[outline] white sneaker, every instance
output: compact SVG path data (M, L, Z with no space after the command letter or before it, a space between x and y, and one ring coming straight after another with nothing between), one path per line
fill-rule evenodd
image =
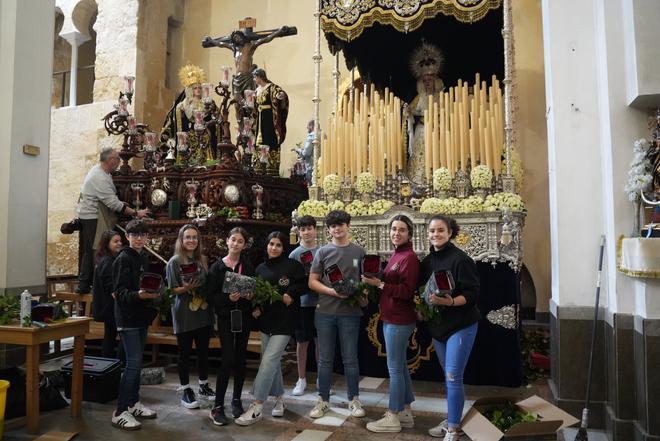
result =
M324 401L320 398L319 399L314 408L310 411L309 416L312 418L320 418L322 417L329 411L330 407L328 402Z
M240 426L248 426L253 424L259 421L263 418L262 409L262 404L252 403L246 412L245 412L238 418L233 421Z
M381 419L371 422L366 425L367 430L378 433L393 432L401 432L401 426L398 418L396 414L388 410Z
M447 431L443 440L444 441L459 441L461 436L460 432L459 431L451 432Z
M448 432L448 421L449 420L445 419L438 425L428 430L429 436L440 438L445 437ZM458 435L457 440L464 433L460 429L456 432Z
M356 395L349 403L348 408L351 412L351 416L359 418L364 417L366 414L358 397Z
M306 381L307 380L303 378L299 378L294 388L293 387L292 395L295 396L300 396L304 394L307 385Z
M412 412L410 409L404 409L404 410L398 413L398 417L400 424L401 428L414 428L414 420Z
M133 415L128 411L124 411L117 416L113 410L112 418L111 421L113 426L120 429L129 431L141 429L141 423L137 421Z
M157 418L157 413L143 405L141 402L137 402L133 407L129 406L128 411L135 417L146 419L152 419Z
M278 396L280 397L276 397L276 400L273 408L271 414L274 417L281 417L284 415L284 411L286 407L282 396Z

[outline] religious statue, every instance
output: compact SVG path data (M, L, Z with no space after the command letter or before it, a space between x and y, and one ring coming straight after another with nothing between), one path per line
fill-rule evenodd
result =
M205 162L216 158L217 142L217 128L215 124L207 124L213 121L213 114L216 109L216 104L211 96L202 97L202 84L206 81L204 72L200 67L193 65L186 65L179 70L179 78L185 91L177 98L173 107L166 117L164 126L161 132L161 140L166 141L173 138L176 142L177 150L176 164L180 164L191 161L197 164L201 164ZM187 133L187 148L180 147L177 133Z
M256 96L256 109L257 115L255 129L257 146L268 146L268 160L264 171L271 176L279 176L280 152L280 145L284 142L286 135L286 122L288 114L289 101L287 95L280 87L269 80L266 73L263 69L258 68L252 74L257 85ZM254 166L257 171L263 171L262 161L255 161Z
M408 124L408 157L406 171L407 177L416 184L422 184L425 176L425 159L424 154L425 150L424 127L424 112L428 106L428 95L436 94L444 89L443 81L439 77L443 59L441 52L436 46L423 42L421 46L413 52L409 64L410 69L417 82L417 95L406 108Z
M232 82L234 96L243 96L244 90L249 89L253 90L254 88L252 73L255 67L253 64L253 56L257 48L261 45L269 42L276 38L297 34L297 30L295 27L283 26L279 29L260 31L255 32L252 27L256 25L256 20L248 17L238 25L242 27L238 30L233 32L228 36L213 38L207 36L202 42L203 48L217 47L226 48L232 50L234 56L236 72Z

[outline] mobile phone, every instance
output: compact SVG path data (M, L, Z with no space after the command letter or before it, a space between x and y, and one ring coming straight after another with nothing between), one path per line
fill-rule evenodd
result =
M233 310L231 310L230 321L230 330L235 333L242 332L242 314L241 310L237 309Z

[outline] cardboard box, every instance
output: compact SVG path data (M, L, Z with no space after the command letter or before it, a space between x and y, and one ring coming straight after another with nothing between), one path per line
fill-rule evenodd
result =
M472 441L495 441L520 437L536 437L555 434L558 429L578 423L578 419L539 397L535 395L517 402L515 397L497 397L481 398L476 400L463 419L461 425L462 430L469 436ZM501 405L507 401L512 401L524 412L539 415L539 420L535 422L529 422L514 424L506 433L502 432L489 421L482 413L495 406Z

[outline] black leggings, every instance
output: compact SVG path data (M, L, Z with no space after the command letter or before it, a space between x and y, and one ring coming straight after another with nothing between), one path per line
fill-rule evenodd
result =
M193 340L194 340L196 349L198 376L200 380L208 380L208 350L210 338L212 330L212 326L208 326L190 331L176 334L179 351L178 363L177 365L181 385L187 385L189 382L189 371L190 357L192 352Z
M250 332L250 323L245 321L245 315L243 318L243 332L235 333L231 331L229 318L222 318L218 317L218 327L222 353L222 361L219 373L217 377L215 406L219 406L224 404L224 398L228 385L229 377L232 371L234 372L233 395L233 399L240 399L246 374L246 359L247 349Z

